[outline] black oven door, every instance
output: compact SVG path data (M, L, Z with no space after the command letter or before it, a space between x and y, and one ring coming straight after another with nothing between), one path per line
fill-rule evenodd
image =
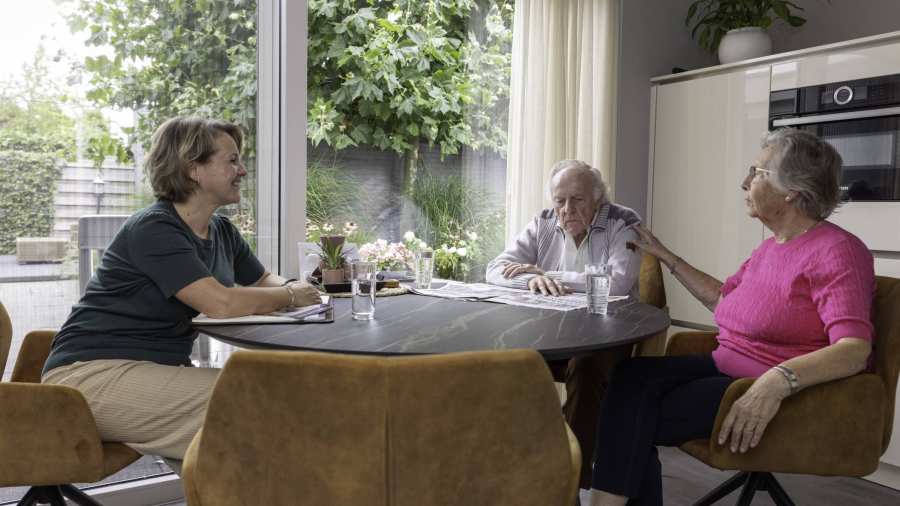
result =
M862 201L900 201L900 106L883 109L837 113L773 120L773 127L791 126L814 133L833 145L842 156L843 164L841 187L843 200Z

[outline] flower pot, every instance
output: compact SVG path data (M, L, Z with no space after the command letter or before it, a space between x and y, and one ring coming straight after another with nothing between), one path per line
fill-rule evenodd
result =
M344 269L327 269L322 271L322 284L336 284L344 282Z
M772 53L772 43L769 34L763 29L759 27L744 27L728 31L725 36L721 39L718 50L718 57L721 64L725 64L768 55Z

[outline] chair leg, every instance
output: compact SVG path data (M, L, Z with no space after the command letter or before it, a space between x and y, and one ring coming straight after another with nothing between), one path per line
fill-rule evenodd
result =
M22 498L17 504L17 506L35 506L37 502L38 498L38 491L34 488L30 488Z
M708 506L713 504L728 495L735 490L743 485L746 481L750 473L746 472L738 472L730 478L708 493L696 502L695 502L693 506Z
M764 478L765 488L777 506L796 506L772 473L764 473Z
M30 488L22 499L19 501L18 506L34 506L38 504L49 504L52 506L66 506L65 500L58 486L36 486Z
M60 486L62 494L79 506L102 506L102 505L86 494L74 486L68 484Z
M746 482L737 501L736 506L750 506L753 498L763 481L762 473L754 472L750 472Z

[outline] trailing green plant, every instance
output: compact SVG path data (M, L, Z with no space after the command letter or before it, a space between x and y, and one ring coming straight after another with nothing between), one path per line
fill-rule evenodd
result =
M54 214L53 198L61 169L54 154L4 150L0 152L0 254L11 254L15 252L15 241L17 237L45 237L50 235L53 226Z
M729 30L745 27L759 27L767 30L774 21L779 19L794 27L799 27L807 21L793 12L805 10L791 1L784 0L698 0L690 4L684 24L692 28L692 38L697 39L700 46L712 52L716 51L722 38Z

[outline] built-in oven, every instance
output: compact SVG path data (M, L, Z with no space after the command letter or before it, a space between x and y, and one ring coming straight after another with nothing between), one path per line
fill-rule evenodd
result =
M841 186L843 199L855 201L900 201L900 74L776 91L770 94L769 129L789 126L810 131L825 139L835 147L843 157L843 169Z

